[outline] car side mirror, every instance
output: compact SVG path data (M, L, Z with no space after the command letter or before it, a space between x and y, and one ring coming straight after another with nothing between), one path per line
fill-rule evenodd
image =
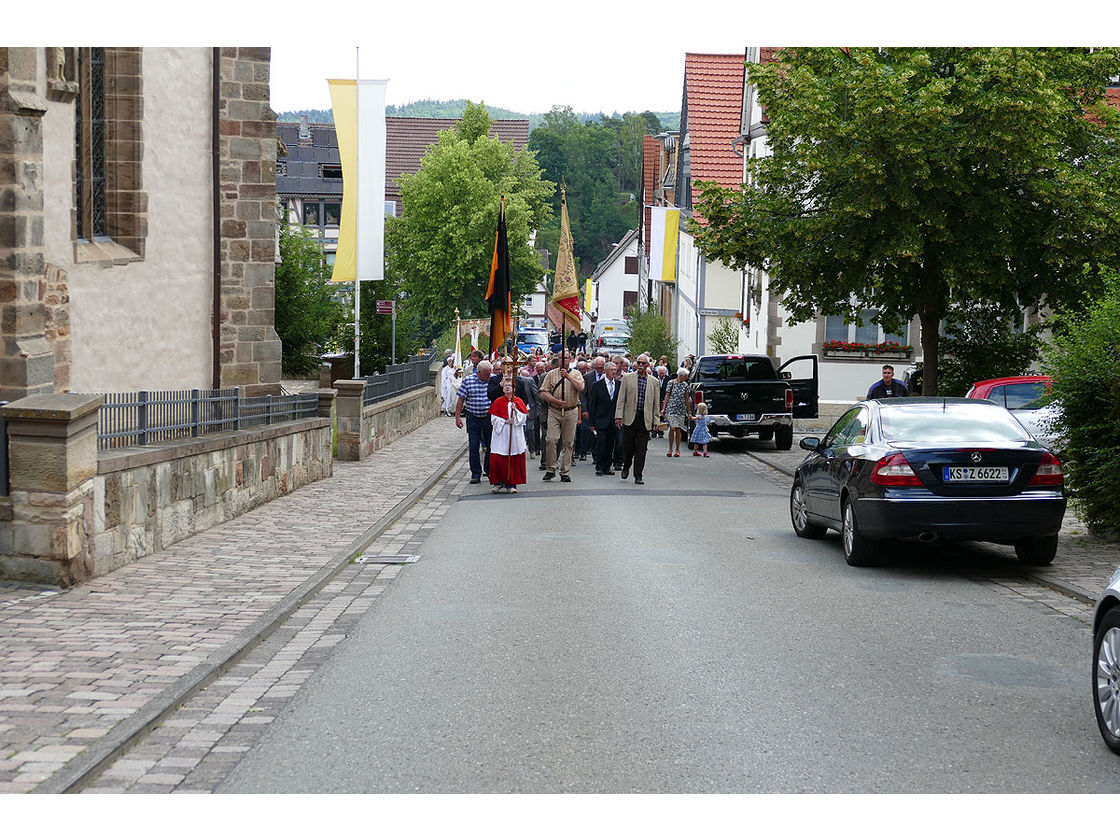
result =
M800 440L799 444L800 448L809 451L815 451L819 449L821 441L818 437L805 437Z
M781 371L781 378L784 380L792 380L792 371Z

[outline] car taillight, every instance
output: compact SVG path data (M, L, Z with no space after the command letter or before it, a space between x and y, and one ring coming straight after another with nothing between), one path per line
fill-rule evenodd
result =
M698 390L694 392L694 404L698 404L704 401L704 394L702 390Z
M921 481L902 454L896 454L879 459L875 466L871 475L871 482L876 485L894 487L915 487L922 486Z
M794 395L792 389L787 389L785 393L785 412L792 412L794 400Z
M1043 453L1042 461L1035 474L1028 482L1028 486L1061 486L1064 482L1064 475L1060 460L1050 452Z

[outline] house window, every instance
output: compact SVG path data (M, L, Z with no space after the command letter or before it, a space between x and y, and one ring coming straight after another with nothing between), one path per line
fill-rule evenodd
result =
M80 89L75 121L75 134L77 239L91 241L98 237L106 237L106 137L104 63L104 48L81 48L78 54Z
M825 341L838 341L857 342L867 344L877 344L885 342L896 342L901 345L907 345L908 326L904 328L901 334L892 334L884 333L879 325L871 321L878 313L873 309L865 309L860 314L864 323L862 327L854 324L844 324L844 316L830 315L825 318Z
M324 224L336 226L340 224L341 214L341 204L337 202L326 202L324 205Z
M340 164L320 164L320 177L323 179L343 179L342 168Z
M318 202L311 202L305 200L303 206L303 225L317 226L321 223L319 221L320 215L319 211L320 209Z

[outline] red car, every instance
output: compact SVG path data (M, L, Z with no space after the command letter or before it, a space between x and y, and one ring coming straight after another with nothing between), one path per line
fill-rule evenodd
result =
M1057 445L1057 439L1052 425L1059 411L1055 405L1046 404L1044 396L1051 383L1051 377L1043 375L1031 375L995 378L974 383L965 396L974 399L987 399L1008 409L1025 428L1042 444L1052 449Z

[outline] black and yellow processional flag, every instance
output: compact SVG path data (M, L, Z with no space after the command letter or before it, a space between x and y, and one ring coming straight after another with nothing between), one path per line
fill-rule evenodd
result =
M490 333L490 354L493 359L501 354L503 345L511 330L511 313L509 255L503 196L501 200L494 252L492 259L489 282L486 298L489 303L489 311L491 316Z

